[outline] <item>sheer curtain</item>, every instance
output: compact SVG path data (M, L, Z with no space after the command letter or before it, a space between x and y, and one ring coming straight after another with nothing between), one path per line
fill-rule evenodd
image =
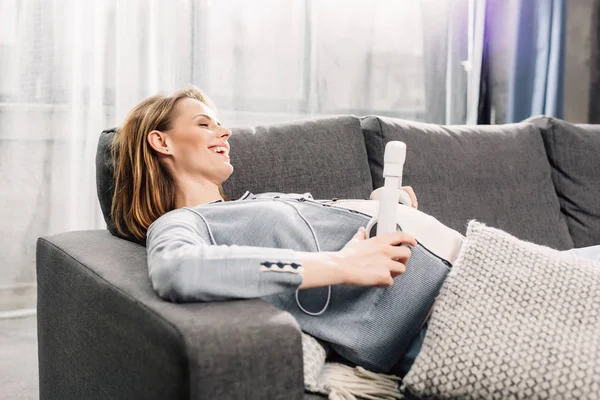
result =
M287 121L323 114L385 115L431 122L465 122L467 111L468 18L468 0L212 0L0 0L0 179L2 190L0 198L0 312L35 308L35 244L38 237L59 232L104 227L95 192L94 159L98 135L102 129L120 125L130 107L147 96L159 92L167 93L191 83L205 90L218 106L221 120L230 127Z

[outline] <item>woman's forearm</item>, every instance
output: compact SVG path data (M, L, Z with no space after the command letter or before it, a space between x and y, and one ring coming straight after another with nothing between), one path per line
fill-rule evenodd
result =
M320 287L331 285L343 284L345 275L343 270L333 255L333 252L296 252L304 269L302 284L298 287L301 289Z

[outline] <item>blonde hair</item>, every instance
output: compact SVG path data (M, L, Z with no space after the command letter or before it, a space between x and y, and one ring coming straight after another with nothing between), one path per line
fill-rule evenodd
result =
M165 131L171 129L175 114L175 106L178 101L185 98L195 99L215 110L213 103L197 88L191 87L179 91L170 96L157 95L143 100L130 111L123 124L118 130L113 139L112 148L115 165L115 189L112 200L111 217L119 234L127 238L141 242L145 241L148 227L159 217L175 208L175 188L173 179L159 160L157 153L148 143L147 136L152 130ZM220 185L218 190L225 200L230 200L223 192Z

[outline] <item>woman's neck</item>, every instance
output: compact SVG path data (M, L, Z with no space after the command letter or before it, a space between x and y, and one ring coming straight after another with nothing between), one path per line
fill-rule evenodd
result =
M218 185L211 182L201 182L194 180L189 180L181 179L176 181L175 186L175 208L191 207L207 203L218 200L224 200L220 193Z

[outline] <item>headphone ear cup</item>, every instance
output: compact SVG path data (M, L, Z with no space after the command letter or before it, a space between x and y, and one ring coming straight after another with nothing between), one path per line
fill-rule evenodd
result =
M377 217L372 217L365 228L367 233L367 238L371 238L376 236L377 234ZM397 224L396 225L396 231L402 231L401 225Z
M377 230L377 217L373 217L368 223L366 227L367 238L371 238L376 236Z

